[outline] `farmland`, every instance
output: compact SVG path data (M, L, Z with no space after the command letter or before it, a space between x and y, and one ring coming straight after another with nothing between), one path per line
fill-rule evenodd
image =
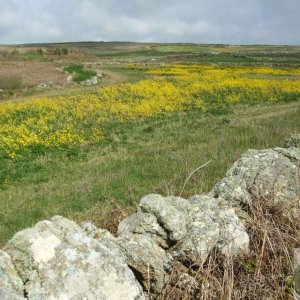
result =
M185 196L208 191L217 180L224 176L226 170L247 148L264 148L278 145L282 139L300 128L300 51L298 47L242 46L174 44L96 43L20 46L17 53L10 46L4 47L7 54L0 63L2 76L8 68L10 76L18 75L18 85L3 88L0 107L0 186L1 190L0 235L2 244L17 231L51 215L58 214L81 220L91 219L100 225L105 214L109 214L118 208L127 211L132 209L142 195L153 192L168 194L179 194L183 183L190 172L206 161L212 160L209 166L194 176L183 191ZM96 85L82 85L74 81L67 83L65 69L75 65L81 66L79 71L85 74L103 74ZM39 75L42 65L45 71L41 83ZM69 51L49 51L49 47ZM49 82L45 88L37 88L42 83ZM24 64L21 73L15 66Z

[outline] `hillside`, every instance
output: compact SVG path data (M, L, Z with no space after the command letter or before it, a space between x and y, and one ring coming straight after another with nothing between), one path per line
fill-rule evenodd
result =
M261 149L275 146L286 136L299 130L299 47L242 46L182 44L94 43L72 43L10 46L0 47L0 79L2 103L0 109L0 151L1 161L0 184L1 192L0 235L2 244L18 230L55 214L60 214L77 219L90 219L98 224L105 223L106 215L115 214L120 218L136 204L136 199L149 192L157 192L166 195L180 193L185 180L192 171L207 161L211 161L209 167L197 173L190 179L183 192L184 196L208 191L225 173L230 164L249 148ZM72 78L92 78L95 73L99 75L95 84L89 85L76 83Z

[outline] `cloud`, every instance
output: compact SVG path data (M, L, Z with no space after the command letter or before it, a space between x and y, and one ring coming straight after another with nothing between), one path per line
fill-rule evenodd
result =
M10 0L0 0L0 43L56 42L98 40L110 41L114 40L127 41L187 42L210 43L259 44L300 44L300 36L298 32L300 25L300 0L212 0L208 1L202 0L171 0L167 1L155 0L63 0Z

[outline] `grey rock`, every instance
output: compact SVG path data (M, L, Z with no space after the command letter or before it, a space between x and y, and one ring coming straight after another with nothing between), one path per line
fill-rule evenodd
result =
M142 198L139 205L139 211L152 214L157 218L159 224L167 233L171 241L178 241L184 237L187 233L187 228L189 204L185 199L177 197L167 197L165 198L160 195L151 194Z
M288 148L275 148L274 150L278 152L280 154L284 156L289 159L292 163L298 166L300 165L300 153L299 148L294 147L290 147Z
M300 148L294 148L284 149L282 148L259 150L248 150L233 166L227 173L225 178L215 185L214 189L210 192L210 196L223 198L235 206L239 206L243 204L251 204L253 198L262 198L273 197L275 202L282 201L292 201L299 198L299 172L297 164L294 163L299 157Z
M82 82L82 84L87 85L94 85L98 84L98 76L94 76L90 79L88 79Z
M219 212L220 228L220 237L217 246L222 253L227 256L234 256L242 253L246 254L249 250L249 246L250 240L245 228L240 219L233 208L229 208L226 210L222 210Z
M5 249L9 254L25 285L25 289L29 299L144 299L142 289L125 262L125 257L111 236L103 232L97 239L92 236L92 231L88 232L87 228L83 229L78 225L71 221L62 217L55 217L48 221L43 221L38 223L32 228L18 232L8 243Z
M159 225L155 216L149 213L138 212L138 213L133 214L121 222L118 227L118 236L127 235L131 233L136 234L140 234L148 236L159 245L164 248L168 248L169 244L168 241L168 237L166 231Z
M197 264L201 265L206 259L211 251L217 244L219 240L220 228L217 218L216 211L219 210L219 201L211 197L195 195L190 200L189 222L188 227L188 234L173 247L170 251L173 256L182 261L188 262L192 264Z
M170 269L170 264L172 257L169 255L150 238L146 236L138 234L128 234L130 235L119 237L118 240L119 244L126 256L128 265L140 275L140 280L147 291L151 291L152 293L157 295L160 293L166 282L166 270Z
M66 83L70 83L69 84L73 82L73 76L72 75L68 75L66 81L68 82Z
M233 256L248 251L249 243L249 237L243 225L235 212L226 201L220 198L217 199L206 195L195 195L190 199L191 207L189 218L190 220L188 230L188 234L169 251L180 260L193 264L202 265L206 260L212 249L216 248L220 249L223 254L229 254Z
M220 231L219 224L213 220L212 215L204 216L200 214L195 216L195 220L191 224L191 229L187 235L172 248L171 247L170 253L175 257L181 261L186 262L193 264L201 265L204 263L212 249L216 246L219 240Z
M3 300L9 300L14 299L18 300L21 299L25 299L24 294L24 288L23 283L17 272L12 264L10 256L4 251L0 250L0 299Z

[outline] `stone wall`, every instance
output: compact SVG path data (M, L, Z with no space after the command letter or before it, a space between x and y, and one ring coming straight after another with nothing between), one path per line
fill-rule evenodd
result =
M248 150L233 166L222 180L214 186L211 192L206 195L195 195L189 199L172 196L164 197L154 194L143 197L138 206L137 212L122 221L119 225L117 236L112 236L108 231L100 229L89 223L79 224L60 216L39 222L34 227L18 232L14 236L0 252L0 299L115 299L129 300L146 299L150 292L152 298L160 294L172 271L172 262L175 260L186 265L202 265L212 250L216 249L221 255L232 256L247 252L249 248L249 237L244 226L241 211L252 203L253 199L262 199L271 198L275 202L283 201L289 205L291 210L299 208L299 191L300 135L295 135L285 142L283 147L264 150ZM182 273L177 284L183 289L201 289L196 280L186 273Z

